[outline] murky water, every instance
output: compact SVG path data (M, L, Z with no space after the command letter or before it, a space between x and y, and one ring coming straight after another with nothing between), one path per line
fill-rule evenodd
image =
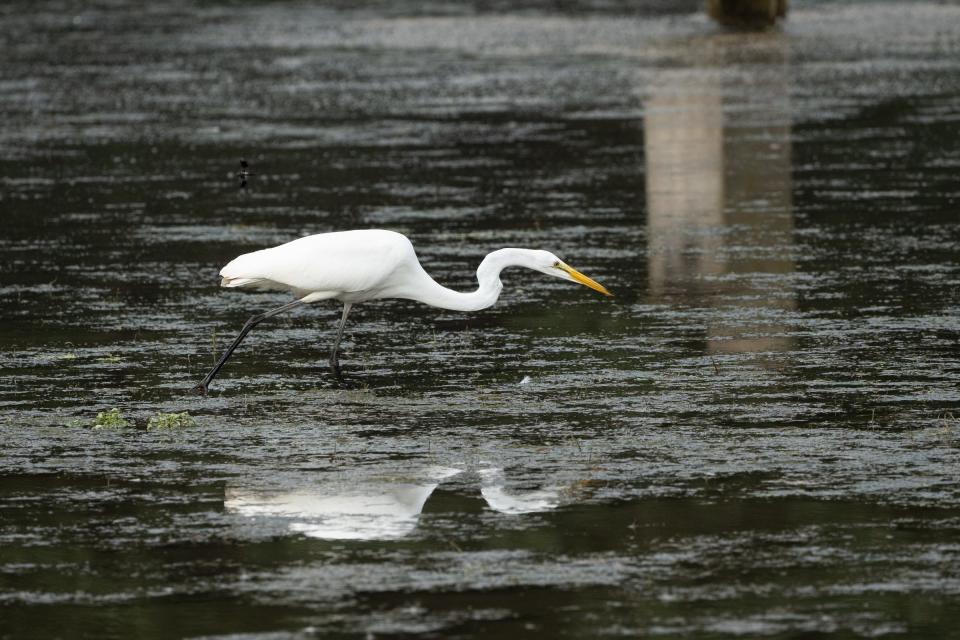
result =
M798 3L784 29L762 35L718 32L693 6L492 6L388 4L214 3L17 3L0 6L0 258L0 418L5 445L0 461L0 637L392 636L499 637L949 636L960 623L960 179L960 7L954 3ZM351 314L342 361L351 388L335 387L325 363L339 309L324 303L256 328L203 399L186 395L248 316L289 300L283 294L220 291L216 271L234 255L315 232L372 226L409 234L426 268L441 282L466 291L483 254L506 245L550 249L615 291L613 299L523 270L508 271L499 305L474 315L445 312L402 301L361 305ZM148 431L147 420L158 412L190 411L195 427ZM116 406L132 424L121 430L88 428L96 413ZM256 174L243 192L232 177L243 156Z

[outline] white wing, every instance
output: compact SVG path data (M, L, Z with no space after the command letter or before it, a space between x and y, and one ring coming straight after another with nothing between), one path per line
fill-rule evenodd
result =
M384 230L355 230L320 234L304 237L279 246L241 255L225 266L220 273L223 287L247 287L289 290L301 297L308 296L307 301L336 297L351 293L362 293L364 299L376 298L378 293L390 287L395 279L408 272L411 263L418 264L414 250L409 240L401 234Z

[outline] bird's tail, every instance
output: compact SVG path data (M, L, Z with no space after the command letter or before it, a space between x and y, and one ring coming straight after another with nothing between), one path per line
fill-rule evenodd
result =
M221 278L220 287L235 288L241 287L261 289L284 288L271 281L258 262L262 262L262 257L269 254L267 249L239 256L222 268L219 274Z
M220 286L229 288L238 287L256 287L266 282L264 278L234 277L222 276Z

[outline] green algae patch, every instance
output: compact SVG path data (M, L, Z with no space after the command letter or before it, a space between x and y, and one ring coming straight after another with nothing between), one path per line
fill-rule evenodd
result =
M158 413L150 418L147 425L147 430L157 430L174 429L192 427L196 425L195 419L190 416L188 412L180 413Z
M121 429L130 425L123 416L118 408L113 408L108 411L98 413L92 424L92 428L96 430L101 429Z

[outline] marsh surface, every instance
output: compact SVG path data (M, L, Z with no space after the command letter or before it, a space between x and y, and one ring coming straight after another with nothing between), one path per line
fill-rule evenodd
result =
M0 637L378 637L837 636L946 637L960 627L960 361L960 122L960 7L954 3L798 3L784 29L760 35L718 32L696 9L665 11L672 4L514 7L387 3L321 8L309 3L157 3L144 7L113 3L13 2L0 6L0 259ZM186 395L249 315L287 302L286 295L219 290L216 272L234 255L317 232L373 226L409 234L427 270L449 287L470 289L483 254L506 245L550 249L613 290L614 299L521 269L504 273L505 295L490 311L462 315L395 301L357 306L348 326L342 362L352 387L335 387L325 361L339 309L323 303L255 329L203 399ZM193 428L145 429L156 413L186 411L197 419ZM90 429L95 415L116 406L132 425L122 429ZM244 191L232 176L243 156L255 174Z

